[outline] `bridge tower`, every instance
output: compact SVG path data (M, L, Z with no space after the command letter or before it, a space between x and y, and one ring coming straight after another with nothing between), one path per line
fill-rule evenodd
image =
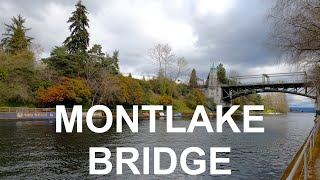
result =
M216 104L219 105L222 103L222 93L221 84L218 79L217 72L217 67L213 64L210 69L207 80L207 87L205 91L206 96L210 98L213 98Z

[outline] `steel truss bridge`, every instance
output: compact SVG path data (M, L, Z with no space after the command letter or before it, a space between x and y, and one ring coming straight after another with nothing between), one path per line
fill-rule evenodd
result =
M283 73L267 74L253 75L241 76L237 76L231 79L229 84L221 85L222 91L222 100L228 102L235 98L251 94L269 92L277 92L286 93L304 96L309 98L316 99L316 90L315 85L305 72L294 72L292 73Z

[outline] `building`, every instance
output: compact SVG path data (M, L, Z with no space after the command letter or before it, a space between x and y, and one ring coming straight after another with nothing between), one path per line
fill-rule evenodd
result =
M210 69L206 82L206 85L207 87L204 92L205 92L205 95L209 98L213 98L216 104L221 104L222 94L221 84L218 79L217 72L217 67L213 64Z

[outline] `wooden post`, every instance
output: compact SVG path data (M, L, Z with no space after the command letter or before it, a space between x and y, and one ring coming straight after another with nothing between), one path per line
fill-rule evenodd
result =
M304 156L304 180L307 180L308 168L307 155L307 151L305 151Z

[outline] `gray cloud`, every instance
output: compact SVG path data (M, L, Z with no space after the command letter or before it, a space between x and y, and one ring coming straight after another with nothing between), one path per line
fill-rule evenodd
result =
M228 70L235 70L243 74L263 73L283 71L288 71L282 64L278 64L277 55L265 46L268 38L269 25L265 18L270 7L270 1L261 1L244 0L240 1L230 0L219 1L205 0L200 1L194 0L172 0L156 1L142 0L126 1L110 0L106 1L98 0L82 0L89 10L91 46L96 43L103 45L103 50L109 53L116 49L120 51L120 67L122 72L143 75L155 74L157 67L148 60L147 53L148 49L157 43L169 43L173 48L178 56L183 56L188 60L191 67L196 69L200 77L206 77L212 62L225 64ZM33 28L28 34L35 38L35 42L40 44L45 50L43 57L48 56L53 46L60 46L64 40L69 34L67 21L73 11L76 0L33 0L32 2L24 0L0 0L0 10L1 14L0 23L0 34L4 33L2 24L10 22L10 17L20 14L27 18L27 26Z
M267 48L263 46L267 36L267 25L265 22L266 11L268 7L264 1L231 1L231 3L226 5L227 10L221 14L210 11L204 14L199 14L197 8L201 5L196 1L163 1L159 2L141 1L103 1L95 0L93 1L84 1L90 13L90 26L91 44L96 43L102 44L105 51L109 52L115 49L120 50L120 65L123 70L132 69L140 69L141 73L149 73L150 68L136 67L132 66L145 62L147 49L156 43L167 42L171 44L178 55L186 57L189 61L191 66L196 68L201 75L205 75L209 66L211 65L213 61L228 64L230 68L232 63L241 66L252 67L272 64L275 56ZM22 0L7 1L3 0L0 6L2 14L0 22L1 24L10 22L10 18L15 15L20 14L24 15L27 19L27 25L32 28L30 35L35 37L35 41L39 43L44 47L45 51L44 55L48 55L52 47L61 45L66 36L69 34L66 22L74 8L76 1L54 0L46 0L48 1L36 0L31 2ZM188 45L179 47L179 41ZM196 38L192 43L188 38ZM158 27L160 28L159 32L153 32ZM177 35L182 36L174 40ZM0 32L3 33L3 28Z

